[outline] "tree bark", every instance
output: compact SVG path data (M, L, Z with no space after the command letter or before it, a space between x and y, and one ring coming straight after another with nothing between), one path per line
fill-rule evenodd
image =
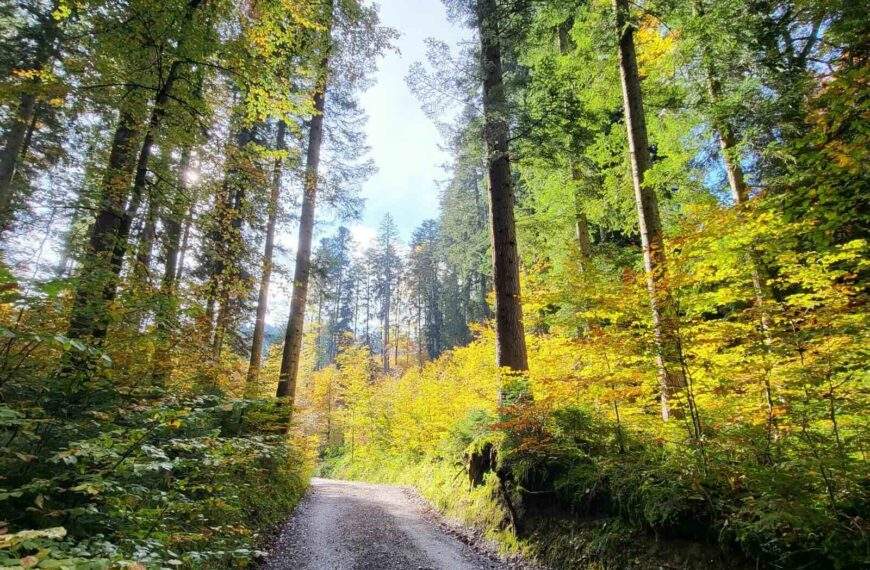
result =
M105 336L109 321L108 304L115 298L116 286L113 276L117 274L114 266L116 245L123 218L129 178L134 166L134 153L138 129L135 118L122 109L114 135L107 167L102 184L102 193L99 211L91 227L88 248L81 268L70 320L68 335L72 338L91 337L99 343Z
M676 305L668 289L668 277L660 217L656 195L653 189L644 185L644 177L651 163L640 82L633 36L633 29L629 21L628 0L613 0L619 37L618 48L620 72L631 165L631 171L638 217L657 353L657 362L659 373L662 418L667 421L671 414L671 397L679 390L687 387L679 329L679 324ZM700 427L690 399L689 403L696 435L700 435Z
M176 294L179 271L181 232L181 218L185 215L186 189L185 176L191 160L191 151L188 146L182 150L177 177L178 193L163 221L165 234L164 253L165 258L163 275L161 281L160 294L156 316L156 334L155 347L152 359L152 380L155 385L164 385L171 374L172 369L171 352L171 338L176 329L178 301Z
M495 0L478 0L476 8L482 56L484 117L484 133L488 154L488 164L493 272L498 366L507 367L515 371L526 371L528 367L521 303L518 256L514 212L514 193L508 149L508 135L507 106L503 80L500 40Z
M579 192L575 192L574 198L575 226L575 238L580 261L581 269L586 270L589 266L592 255L592 251L589 230L588 220L583 210L581 196ZM575 164L572 168L572 178L576 183L582 179L579 170Z
M254 398L257 394L257 385L261 366L266 314L268 306L268 296L273 263L274 239L281 187L283 168L283 161L280 157L275 159L268 211L265 242L255 323L252 340L251 354L245 389L246 396ZM276 149L282 151L286 149L285 135L286 131L286 125L282 120L278 125Z
M276 396L286 400L291 409L295 401L296 383L300 364L305 312L310 274L311 248L318 183L318 177L328 77L328 52L321 63L321 77L314 95L314 115L310 122L303 196L290 312L283 350L282 359Z

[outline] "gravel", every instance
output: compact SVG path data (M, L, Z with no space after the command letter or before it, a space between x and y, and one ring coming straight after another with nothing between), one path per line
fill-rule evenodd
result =
M517 563L499 560L489 552L488 546L469 539L469 535L444 522L409 488L314 478L311 487L291 518L282 529L264 565L267 570L358 570L369 569L483 570L521 567Z

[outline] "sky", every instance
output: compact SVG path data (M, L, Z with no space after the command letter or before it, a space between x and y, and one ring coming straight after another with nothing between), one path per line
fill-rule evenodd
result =
M379 171L363 185L363 196L366 202L362 220L350 227L356 239L364 244L372 238L377 227L386 213L392 214L399 228L402 240L407 242L413 230L423 221L438 216L438 193L436 181L446 177L442 165L448 161L448 155L440 150L441 138L435 126L423 113L418 102L405 83L405 78L412 63L425 60L425 39L432 36L453 46L468 38L470 31L448 22L442 0L379 0L382 23L399 31L401 35L395 44L399 51L387 53L379 62L375 85L361 96L361 103L369 118L366 129L372 157Z

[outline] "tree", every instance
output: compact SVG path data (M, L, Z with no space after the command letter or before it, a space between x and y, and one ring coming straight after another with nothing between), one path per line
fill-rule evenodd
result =
M274 160L266 226L266 233L254 329L251 344L251 354L246 382L246 392L250 394L256 393L256 389L262 359L265 322L268 305L269 288L272 270L274 247L274 238L277 221L282 180L284 157L279 155ZM286 151L286 124L281 120L277 127L275 148L277 152L282 153Z
M365 86L370 69L370 61L389 47L393 31L380 26L375 9L362 6L354 0L335 4L330 0L320 8L324 11L325 30L316 43L318 55L313 92L313 115L308 125L308 141L303 188L303 199L289 320L284 345L277 395L293 404L300 359L311 262L311 245L314 226L315 205L320 183L331 191L323 198L336 204L342 202L340 188L355 185L372 169L367 163L355 168L336 168L332 177L320 178L319 167L321 146L324 142L324 121L327 114L337 123L333 132L345 142L359 139L352 133L359 124L354 95L358 89ZM340 121L342 112L350 110L350 118L345 125ZM348 181L348 176L354 172L357 177Z
M398 230L391 215L386 213L379 227L377 236L370 257L371 269L374 276L373 291L375 300L379 302L378 315L381 325L382 355L381 353L383 371L388 372L390 368L391 328L391 316L396 304L401 268L401 260L398 253Z
M317 193L320 152L323 136L324 104L327 88L328 47L323 47L326 52L320 66L321 71L314 94L314 114L309 125L309 130L299 234L293 283L293 291L278 387L276 395L280 398L287 398L291 406L294 402L296 379L298 375L303 334L305 308L307 301L307 291L310 272L311 244L314 227L315 204Z
M414 295L416 299L419 324L418 343L426 348L426 353L429 359L437 358L446 347L444 342L442 305L444 301L441 296L442 284L439 274L440 262L438 252L439 227L434 220L426 220L412 233L409 256L409 271Z
M355 283L351 270L351 255L355 245L350 232L345 226L340 226L335 234L322 240L319 249L315 252L313 264L317 275L319 294L318 318L319 330L317 346L319 350L317 367L322 368L334 362L338 354L352 339L354 332L353 328L355 293Z
M50 93L51 75L50 64L57 54L61 35L60 18L57 12L58 2L54 1L48 6L36 5L31 13L36 23L18 37L19 43L17 47L28 44L25 38L31 40L33 47L25 53L19 53L24 68L15 70L15 74L24 79L19 88L20 94L14 110L9 116L0 153L0 232L6 229L12 218L15 201L15 177L21 162L26 156L36 128L40 103L40 96L45 92ZM43 111L46 103L42 102Z
M508 127L507 104L503 78L498 9L495 0L477 0L476 15L478 32L481 44L481 66L483 73L484 133L487 149L493 270L493 282L495 293L495 314L497 337L497 364L517 371L523 371L528 369L522 313L519 274L519 261L514 214L514 193L508 145Z
M70 321L68 335L72 338L93 339L99 343L105 336L109 325L107 306L115 298L131 225L143 197L152 149L161 127L172 92L190 54L186 52L197 12L202 0L190 0L182 8L178 28L169 32L178 43L164 77L156 86L147 125L139 125L133 111L121 109L110 153L109 165L103 184L100 209L90 230L89 248L82 266ZM133 152L140 128L145 130L135 158Z
M177 189L162 220L165 234L163 247L164 269L160 284L158 303L155 313L156 335L152 369L152 377L155 384L164 386L172 371L172 357L171 353L172 339L177 330L178 312L178 284L180 280L183 262L182 253L182 221L193 202L188 193L191 189L190 173L192 152L189 145L182 149L174 179Z
M677 309L669 290L667 264L657 197L652 189L644 185L644 177L649 169L651 162L648 137L635 49L633 28L629 18L628 0L614 0L613 5L616 15L616 23L620 72L624 104L624 112L631 162L631 176L637 208L639 229L643 248L644 260L656 345L660 381L662 418L667 420L671 412L671 398L676 391L687 388ZM696 437L700 437L700 422L689 390L688 402Z

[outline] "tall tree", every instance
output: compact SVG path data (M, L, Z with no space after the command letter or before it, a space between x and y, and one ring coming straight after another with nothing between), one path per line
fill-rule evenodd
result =
M391 325L398 325L392 320L393 312L397 307L397 292L401 270L401 260L398 253L398 229L391 215L386 213L379 227L375 243L371 251L371 269L374 275L374 290L375 298L379 303L378 315L381 323L382 359L382 365L384 372L388 372L390 368L391 332Z
M188 205L192 200L188 193L190 187L191 147L186 145L181 151L180 158L174 179L176 189L163 217L164 236L163 245L164 267L155 314L155 346L152 358L152 379L155 385L165 385L172 369L172 337L177 328L178 313L177 287L180 277L179 273L181 260L182 221L186 214Z
M631 176L635 197L655 337L660 386L661 412L663 419L667 420L671 414L671 399L675 392L687 388L676 303L669 290L667 264L658 201L654 190L644 183L644 177L651 165L648 135L634 41L634 29L630 17L628 0L613 0L618 38L618 50L625 122L628 135L631 167ZM689 405L696 436L700 436L700 423L689 391Z
M581 265L584 268L588 266L592 255L591 245L589 235L589 222L583 209L582 198L579 191L575 190L574 201L574 217L575 237ZM557 30L559 51L562 56L569 54L572 48L572 43L570 37L570 29L573 24L573 19L568 19L559 26ZM582 179L580 165L575 156L570 159L571 176L575 184Z
M481 66L483 74L484 136L486 142L490 201L490 214L497 345L497 365L524 372L528 367L521 303L518 255L514 210L514 192L508 144L509 135L507 102L503 77L499 22L500 14L495 0L476 0L476 18L481 47Z
M176 38L177 44L165 76L158 78L149 118L144 128L144 135L135 160L134 177L130 188L128 176L129 146L135 138L139 127L130 112L122 111L112 145L110 164L103 187L100 209L90 231L90 242L75 295L68 333L71 338L90 338L99 341L105 337L109 323L107 305L115 299L131 226L144 194L151 154L162 124L174 87L187 63L186 47L190 42L195 17L203 0L189 0L183 7Z
M251 354L246 381L246 394L255 396L262 358L265 323L268 306L268 297L273 263L274 241L282 182L284 156L279 156L274 160L270 194L267 210L266 232L254 329L252 337ZM278 122L275 147L278 152L286 152L286 125L283 120Z
M216 254L216 270L212 278L214 282L214 301L217 309L213 339L213 354L216 360L220 357L231 324L238 318L241 306L253 285L250 271L245 263L251 252L244 235L244 223L249 219L250 203L253 194L259 194L267 183L267 173L258 149L263 147L262 136L264 125L258 123L253 125L238 125L233 143L229 145L224 176L216 205L213 232L215 240L213 248Z
M319 179L320 153L323 140L325 105L329 81L329 65L333 9L332 0L328 4L326 21L328 22L313 96L314 114L309 123L307 151L303 184L303 193L290 313L285 337L278 385L276 393L277 397L286 399L292 408L295 400L296 384L300 363L304 324L311 264L311 247L314 228L314 219Z
M33 48L30 52L24 55L22 63L25 68L20 75L27 78L20 87L20 95L14 110L8 118L0 153L0 232L6 229L11 220L15 198L15 189L14 180L20 164L26 155L35 127L40 90L44 89L43 78L50 73L48 68L56 54L61 34L57 13L58 2L55 0L45 7L35 6L32 12L37 21L32 34Z
M702 39L701 59L706 86L708 103L714 128L718 136L722 160L732 199L737 206L744 206L749 199L749 189L741 160L737 132L727 117L720 116L715 111L716 106L720 104L723 97L721 81L716 71L709 48ZM750 250L749 259L752 266L752 277L756 298L756 303L760 309L762 325L765 336L769 339L771 325L768 305L771 299L767 270L755 250ZM694 16L704 22L705 10L703 0L693 0ZM807 40L808 49L812 49L811 40Z
M439 274L439 265L438 246L439 228L435 220L426 220L413 233L410 244L409 261L409 274L412 289L418 305L418 342L421 347L425 346L427 356L431 359L438 357L445 348L443 329L443 317L441 291L442 286Z
M380 25L376 9L355 0L341 1L325 0L320 7L324 24L320 40L314 42L315 80L313 87L314 114L309 123L300 225L290 314L282 356L282 363L277 392L279 396L294 402L296 379L299 370L307 294L311 269L311 248L316 200L338 209L341 215L355 215L359 202L352 195L373 168L370 162L349 164L347 156L352 155L351 161L365 154L365 142L357 127L362 123L355 93L366 86L372 69L371 62L389 46L395 32ZM321 147L325 143L330 149L330 168L321 177L319 169ZM327 115L331 126L325 136L324 123Z

